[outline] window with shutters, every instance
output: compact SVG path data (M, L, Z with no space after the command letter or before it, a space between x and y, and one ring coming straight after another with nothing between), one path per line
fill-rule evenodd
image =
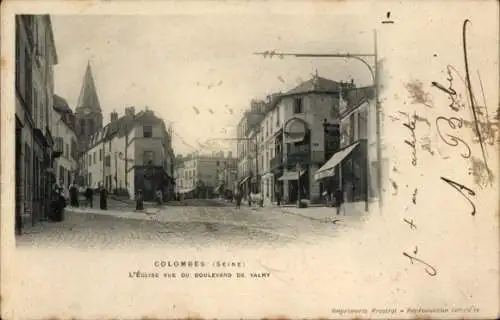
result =
M143 137L146 138L150 138L152 137L153 129L152 131L152 126L143 126Z
M33 112L32 89L33 91L32 78L32 65L31 60L28 49L26 47L24 54L24 101L27 107L30 114L30 116Z
M303 113L303 99L301 98L295 98L293 101L293 112L296 114Z

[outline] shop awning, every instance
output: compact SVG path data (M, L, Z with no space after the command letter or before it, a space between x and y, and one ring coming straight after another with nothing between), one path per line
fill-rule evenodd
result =
M223 185L224 184L220 184L215 188L214 192L218 193L222 189Z
M324 178L333 176L335 172L335 167L346 157L350 154L359 143L358 141L350 146L343 149L334 154L315 174L315 180L319 180Z
M275 175L271 172L269 172L265 173L263 176L262 174L262 178L270 178L274 176Z
M246 182L250 177L251 176L248 176L244 178L239 182L240 185Z
M280 181L297 180L298 180L298 172L296 171L287 171L279 178L277 179ZM305 172L305 170L303 170L301 171L300 172L301 177Z

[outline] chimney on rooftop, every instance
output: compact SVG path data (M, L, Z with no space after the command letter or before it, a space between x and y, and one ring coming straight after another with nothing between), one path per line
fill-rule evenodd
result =
M110 113L110 122L114 122L114 121L118 120L118 114L114 109L114 111Z
M125 115L128 116L134 117L135 115L135 107L131 106L125 109Z

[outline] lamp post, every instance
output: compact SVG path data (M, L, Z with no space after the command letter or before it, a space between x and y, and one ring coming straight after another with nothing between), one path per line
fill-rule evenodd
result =
M297 175L298 179L297 180L297 208L300 208L301 206L301 196L300 192L301 186L300 182L301 172L301 164L299 163L296 164Z
M373 31L374 39L374 49L373 53L336 53L324 54L302 53L285 53L273 51L257 52L253 54L257 55L261 55L265 57L263 58L277 56L281 58L288 56L292 56L298 58L343 58L354 59L360 61L369 69L375 91L376 126L377 150L378 165L377 170L377 185L379 192L379 206L382 207L383 198L382 195L382 178L381 176L382 172L381 163L382 159L381 150L380 115L379 89L378 68L377 64L378 60L377 41L377 35L376 30ZM368 140L367 138L366 149L366 180L365 184L366 190L366 210L368 210L368 202L369 198L368 194L370 177L370 169L368 155ZM375 69L374 71L372 67L364 58L370 58L370 57L374 59Z

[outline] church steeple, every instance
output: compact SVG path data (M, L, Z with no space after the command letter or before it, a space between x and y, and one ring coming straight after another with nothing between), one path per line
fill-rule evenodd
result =
M90 64L90 60L87 65L86 71L84 76L83 81L78 100L76 107L77 110L81 108L82 109L87 109L96 112L101 112L101 109L94 81Z
M78 99L75 112L76 124L76 133L80 140L80 150L84 150L88 143L88 138L101 129L103 125L103 121L102 112L97 93L91 69L90 62L88 62L82 85Z

